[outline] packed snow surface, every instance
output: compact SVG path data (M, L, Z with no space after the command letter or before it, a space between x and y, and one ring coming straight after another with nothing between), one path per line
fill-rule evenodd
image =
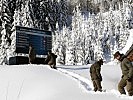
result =
M92 83L90 79L89 71L90 65L71 66L57 65L58 70L51 69L48 65L10 65L0 66L0 100L89 100L108 100L132 100L133 98L133 97L129 97L128 95L120 95L117 89L117 85L120 79L121 75L121 71L119 65L108 65L106 64L102 66L102 72L103 80L102 84L104 92L94 92Z

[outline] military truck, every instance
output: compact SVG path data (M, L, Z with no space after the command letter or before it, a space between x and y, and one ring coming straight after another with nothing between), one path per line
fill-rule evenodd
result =
M16 56L12 57L9 58L9 63L10 65L15 64L28 64L28 56L20 56L20 54L23 55L28 55L29 51L29 45L31 45L31 43L34 48L37 56L35 62L36 63L43 63L45 58L45 54L46 56L49 49L50 51L52 48L52 33L51 31L47 31L33 28L24 27L20 26L16 26L15 29L16 41L15 46L16 46L15 50Z

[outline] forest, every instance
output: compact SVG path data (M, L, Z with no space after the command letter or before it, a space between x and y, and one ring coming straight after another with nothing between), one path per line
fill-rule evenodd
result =
M21 26L35 28L44 30L48 30L52 31L53 35L53 51L58 55L58 61L62 64L76 64L81 63L83 64L90 63L100 58L104 58L108 61L112 60L112 54L117 50L121 50L125 45L128 38L130 34L129 30L133 28L132 21L133 23L133 1L131 0L77 0L75 3L75 0L67 0L69 1L63 0L0 0L0 38L0 55L2 55L0 58L0 64L6 64L10 56L16 56L15 49L15 39L14 26Z

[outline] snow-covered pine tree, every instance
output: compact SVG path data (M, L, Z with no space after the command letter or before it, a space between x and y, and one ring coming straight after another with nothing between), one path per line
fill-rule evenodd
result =
M15 10L14 13L14 17L13 15L14 22L12 23L12 27L13 26L11 30L12 32L10 39L11 37L11 44L9 48L10 48L10 50L9 57L13 57L16 56L15 49L16 51L16 37L15 26L20 26L21 25L20 22L21 24L20 19L20 15L19 17L20 12Z
M82 47L84 47L83 50L84 48L83 53L83 63L85 64L92 63L90 62L94 60L94 50L93 46L95 39L93 37L93 27L92 26L93 20L91 15L90 12L88 16L90 17L85 17L84 15L84 25L83 23L84 27L83 31L84 37L83 39L85 46Z
M57 60L56 60L59 64L60 60L60 55L59 57L60 53L59 51L60 47L60 32L58 24L56 24L56 29L55 34L52 34L52 50L57 56Z
M123 46L124 44L123 48L126 44L127 40L129 36L129 31L128 31L130 27L129 26L130 20L131 22L131 17L132 15L131 14L130 5L128 1L127 0L124 4L124 17L123 22L124 28L123 26L124 30L124 39L126 40L123 40Z
M15 26L13 26L12 31L12 33L10 37L11 39L11 45L9 47L10 52L8 52L8 58L13 57L17 54L15 53L16 47L16 37Z
M53 33L55 29L56 31L56 24L58 17L59 4L57 0L52 0L52 6L50 7L52 7L48 15L50 25L51 29L51 30Z
M48 14L48 3L50 3L46 1L48 0L43 1L45 0L41 0L40 3L40 9L39 7L40 15L39 14L40 20L39 18L38 22L40 29L47 30L49 29L48 26L47 18Z
M98 35L97 39L96 37L97 47L97 53L96 51L97 55L97 59L95 60L98 60L102 58L103 58L103 46L102 48L103 40L103 30L104 26L103 23L104 25L103 20L102 13L101 12L97 15L96 19L97 17L96 23L96 27L95 25Z
M31 11L29 11L31 18L33 22L33 25L36 29L38 27L39 13L39 6L40 8L39 1L37 0L29 0L29 10Z
M120 35L119 41L119 45L120 47L118 48L122 49L126 43L127 38L129 35L128 30L127 32L128 25L127 20L128 22L128 19L126 15L126 10L128 6L126 2L123 2L123 6L120 10L120 32L119 37Z
M22 8L23 2L24 4L23 0L16 0L16 5L15 14L16 18L14 19L17 24L17 25L22 26L24 26L22 24L23 20L22 19L23 15Z
M68 8L67 1L65 0L60 0L59 3L58 17L59 30L60 29L64 28L63 27L63 26L67 26L68 20L68 16L67 18L68 14Z
M2 34L1 39L0 52L0 64L7 64L8 62L7 63L8 58L7 55L9 47L9 42L7 40L7 35L6 37L7 33L6 29L5 25L6 27L6 22L2 24L5 24L1 26L3 26L3 28L1 32L1 36Z
M127 2L128 4L126 9L126 13L127 17L128 21L127 19L129 25L128 26L129 29L133 28L133 1L129 0Z
M66 44L65 42L66 46L66 58L64 59L66 59L65 63L68 65L72 64L73 66L73 60L71 58L73 57L72 52L73 52L72 48L73 44L72 38L71 34L72 36L71 30L69 28L71 27L66 27L62 28L64 29L63 33L65 30L65 35L64 33Z
M25 0L27 1L24 1L22 6L21 7L22 11L21 9L21 16L22 26L27 27L31 27L32 29L33 25L33 22L30 16L30 12L29 8L30 10L29 5L29 0Z
M55 35L53 35L53 50L52 48L53 52L54 52L58 55L57 62L61 64L66 64L66 54L68 42L70 38L67 36L70 36L68 28L65 27L65 25L62 31L59 29L58 23L56 27L57 27L57 28L55 32Z
M99 46L98 45L99 40L97 39L99 38L98 35L98 26L99 28L98 23L98 18L97 17L93 12L90 17L90 31L91 29L90 33L91 37L91 42L90 40L91 46L90 45L91 50L90 48L91 51L93 47L94 52L90 55L92 56L92 54L94 54L92 58L94 58L94 60L98 60L99 53L97 52L99 52L98 49ZM88 21L89 21L89 20L88 19Z
M46 1L42 0L37 1L39 0L30 0L28 4L29 4L29 13L32 20L33 24L34 27L39 29L48 30L49 29L48 25L49 27L49 23L47 19L48 18L48 14L51 9L51 5L49 6L50 1L49 3L50 0L44 0Z
M80 58L81 48L81 44L82 36L81 38L82 32L82 17L80 9L80 5L77 5L74 10L74 15L72 19L72 33L71 37L72 35L73 45L73 52L72 50L73 54L72 52L73 56L72 60L73 58L73 64L78 64L76 63L81 62L81 56Z
M66 36L68 36L68 32L66 27L64 27L59 36L59 37L61 41L60 42L60 46L59 50L60 54L59 52L60 56L60 63L65 65L66 63L66 55L67 45L67 41L68 37Z
M87 24L87 18L84 16L82 16L82 32L80 36L81 37L81 41L80 46L81 44L80 50L81 50L79 54L79 56L81 60L82 61L80 61L82 65L86 64L88 60L87 56L86 58L86 53L88 52L87 48L88 48L86 44L87 40L86 42L88 33L86 29L87 29L86 26L87 28L86 24L87 26L86 22Z
M0 10L1 14L0 12L1 26L1 43L0 47L1 49L0 50L1 54L0 58L1 56L0 61L0 63L3 64L9 63L7 62L8 56L7 58L8 53L7 55L8 52L7 52L9 48L9 46L11 42L10 35L11 35L11 31L12 23L11 25L12 21L12 14L9 8L11 6L8 5L10 1L6 0L1 0L1 10L0 8L1 12Z
M114 5L111 5L109 11L109 16L108 14L109 20L108 19L109 23L108 21L109 25L109 32L108 30L109 34L109 38L110 50L110 56L112 59L110 60L113 60L114 49L115 43L115 34L114 29L115 31L115 27L114 22L115 24L114 19L113 6Z

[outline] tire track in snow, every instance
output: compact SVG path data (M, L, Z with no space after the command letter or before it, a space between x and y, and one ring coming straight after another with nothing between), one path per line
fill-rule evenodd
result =
M70 76L79 82L81 87L83 87L83 89L87 91L88 93L88 91L92 91L93 87L93 86L90 80L88 80L88 79L81 76L80 75L73 72L68 71L60 68L58 68L58 72L59 71L64 74Z

